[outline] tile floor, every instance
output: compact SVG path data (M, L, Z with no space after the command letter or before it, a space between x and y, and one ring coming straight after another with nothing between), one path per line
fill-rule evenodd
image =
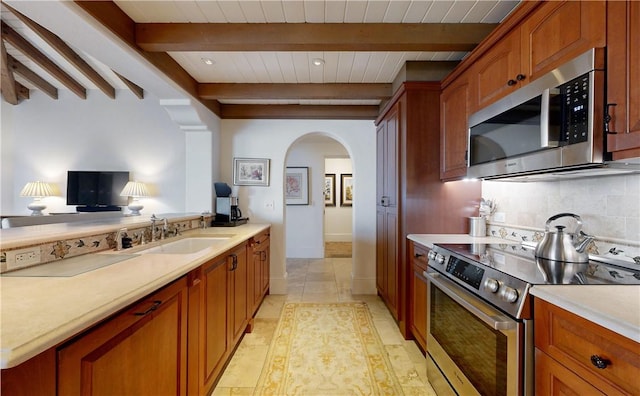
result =
M253 333L245 335L213 392L213 396L236 395L251 395L258 381L284 302L318 302L363 301L367 302L377 330L388 352L393 368L406 395L415 395L434 396L435 393L427 382L425 358L414 342L404 340L388 310L377 295L351 295L350 286L351 258L327 258L323 259L287 259L287 270L289 278L287 295L268 295L256 315Z

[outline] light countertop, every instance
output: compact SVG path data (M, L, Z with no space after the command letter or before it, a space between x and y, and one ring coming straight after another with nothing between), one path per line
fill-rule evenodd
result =
M531 287L531 294L559 307L576 314L599 325L640 343L640 286L628 285L538 285ZM431 249L435 243L494 243L505 242L504 239L492 237L472 237L462 234L412 234L407 238ZM508 241L514 243L518 241Z
M2 319L0 327L0 369L13 367L60 343L184 275L211 259L234 247L269 227L269 224L247 224L235 227L215 227L185 232L182 237L171 238L168 242L196 235L234 235L220 244L191 254L143 254L108 266L70 277L0 277L0 314ZM138 251L154 246L149 245L123 250L122 254L134 254ZM98 255L119 253L111 251L104 253L94 253Z

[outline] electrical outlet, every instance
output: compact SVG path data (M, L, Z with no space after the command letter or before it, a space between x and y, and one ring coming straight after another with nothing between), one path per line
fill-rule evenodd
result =
M265 201L264 205L265 209L274 210L274 201Z
M505 212L497 212L493 214L493 221L497 223L504 223L506 220L506 216Z
M20 268L32 265L39 264L41 259L41 253L39 247L28 247L28 248L6 251L6 257L7 271L15 268Z

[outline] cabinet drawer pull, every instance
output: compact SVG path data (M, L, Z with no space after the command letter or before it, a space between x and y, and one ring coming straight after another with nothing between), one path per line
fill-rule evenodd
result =
M601 357L597 355L592 355L590 359L592 363L596 368L600 369L604 369L609 365L611 364L611 361L607 359Z
M520 81L524 80L527 77L523 74L518 74L516 77L517 80Z
M415 258L419 258L424 256L423 254L419 253L415 253L414 256Z
M507 85L510 86L515 86L513 85L517 84L516 80L512 79L510 79L509 81L508 79Z
M158 300L155 300L151 306L146 311L142 312L135 312L134 315L137 316L144 316L154 311L161 305L162 301Z

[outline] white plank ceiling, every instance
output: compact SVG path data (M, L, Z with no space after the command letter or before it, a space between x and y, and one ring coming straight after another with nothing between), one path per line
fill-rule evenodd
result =
M116 0L116 4L136 22L141 23L159 22L166 23L499 23L517 5L519 1L508 1L394 0L222 0L200 1L140 1ZM438 61L461 60L467 52L168 52L199 83L391 83L406 61ZM325 63L321 66L315 66L312 61L317 58L323 59ZM346 101L353 104L372 104L364 101ZM327 104L327 101L310 101L314 104ZM203 60L211 60L214 64L208 65ZM224 101L224 103L237 103L237 101Z
M145 0L117 0L113 2L136 23L385 23L499 23L518 5L518 0L437 0L433 1L419 0L171 0L167 1ZM434 61L461 60L467 52L300 52L168 52L198 83L391 83L406 61ZM41 40L3 9L2 19L50 57L61 67L89 89L97 89ZM380 104L375 100L295 100L220 100L221 103L258 104L342 104L371 105ZM8 45L7 52L35 71L44 73L35 64ZM109 70L107 66L101 65L89 54L81 53L84 59L97 69ZM117 88L125 88L115 76L107 74L109 81ZM325 60L323 65L315 66L312 61L317 58ZM65 89L53 79L49 79L58 89ZM212 61L210 65L204 63L207 59Z

